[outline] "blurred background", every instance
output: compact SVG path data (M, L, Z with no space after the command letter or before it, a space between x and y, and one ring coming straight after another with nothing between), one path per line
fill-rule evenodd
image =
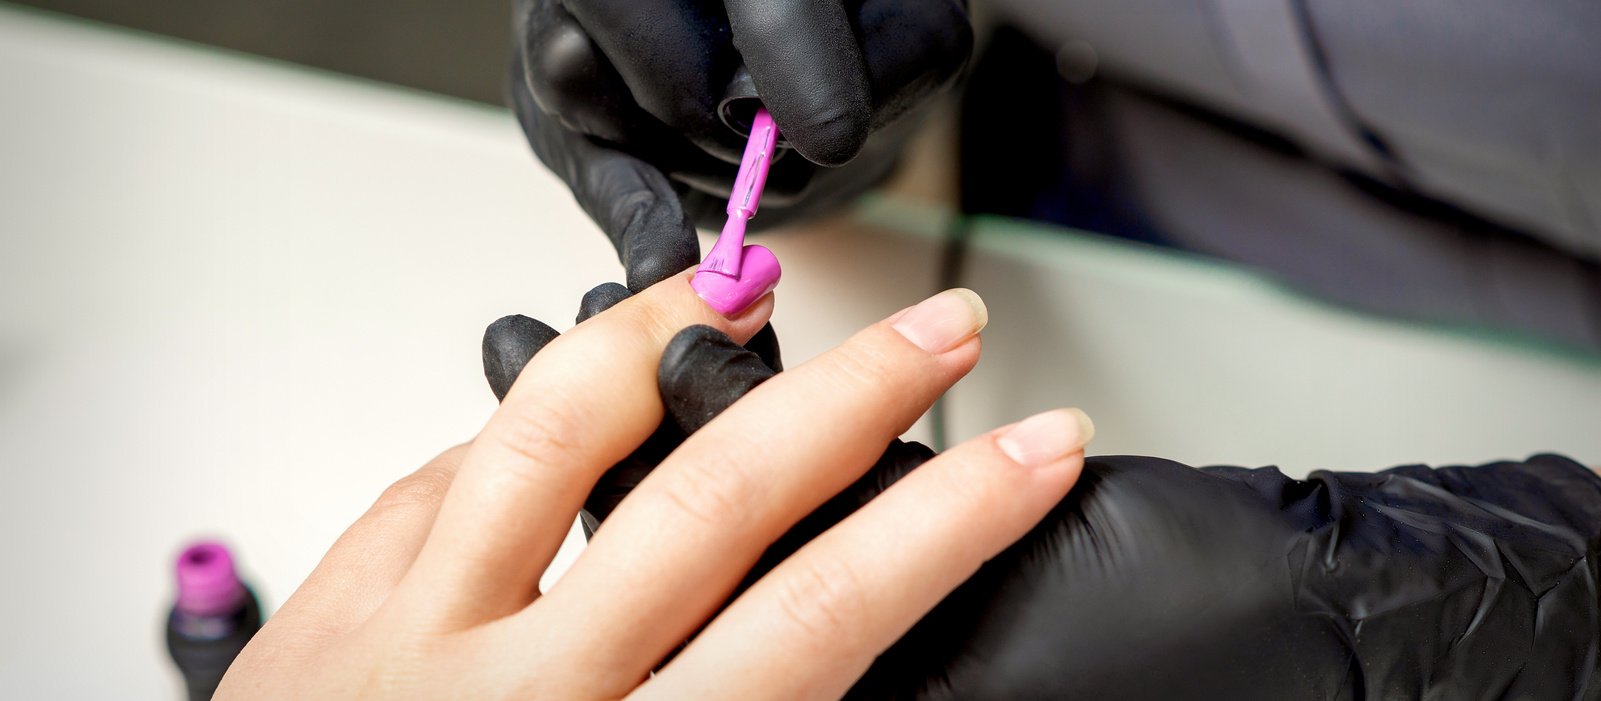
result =
M452 2L437 0L259 0L153 0L135 3L116 0L20 0L17 4L165 36L485 103L503 104L503 80L511 42L510 3L491 0Z
M269 612L290 594L346 525L388 484L476 431L495 406L478 364L482 328L503 314L525 313L564 329L585 289L623 274L609 245L532 153L500 94L511 45L507 2L256 0L42 0L0 5L0 475L0 558L10 573L0 594L0 689L17 698L176 698L180 690L160 637L173 592L170 564L185 541L208 535L231 544ZM946 430L954 441L1035 411L1066 404L1085 407L1100 428L1094 452L1153 454L1195 464L1278 465L1294 476L1318 469L1371 470L1406 463L1474 463L1551 451L1601 465L1601 355L1584 343L1482 323L1452 277L1388 275L1412 248L1379 249L1360 274L1289 284L1278 264L1319 265L1347 253L1335 245L1287 260L1233 256L1227 246L1167 246L1145 221L1085 214L1119 210L1073 177L1118 178L1094 167L1099 139L1063 139L1060 164L1025 157L1045 148L1018 129L969 129L954 100L931 118L894 181L839 215L768 236L786 266L775 323L792 366L951 280L949 236L963 206L971 207L958 283L981 292L992 308L982 364L948 398ZM1173 101L1161 85L1100 82L1116 68L1105 45L1076 40L1049 46L1012 32L981 71L1034 71L1051 90L979 96L1048 125L1113 121L1152 173L1200 172L1218 186L1257 182L1227 165L1284 162L1294 145ZM1170 218L1219 223L1222 212L1257 215L1250 226L1216 225L1211 232L1284 235L1284 195L1267 190L1202 192ZM1418 309L1377 313L1394 279L1431 292L1432 309L1467 310L1440 323ZM957 152L991 155L965 163L987 187L958 192ZM1020 197L1019 178L1077 193L1069 200ZM1379 202L1383 189L1341 179L1343 202ZM1163 138L1200 124L1219 137L1180 148ZM1362 217L1334 214L1316 234L1354 232ZM1493 224L1474 218L1450 224L1473 242ZM1516 319L1544 317L1507 300L1489 300ZM1550 245L1518 239L1517 253L1549 254ZM910 437L930 439L926 419ZM1269 170L1269 185L1293 179Z

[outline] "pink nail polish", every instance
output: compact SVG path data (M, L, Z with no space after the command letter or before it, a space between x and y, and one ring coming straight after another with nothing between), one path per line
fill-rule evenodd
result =
M781 276L781 268L774 254L766 247L759 245L748 245L743 248L739 276L732 277L705 269L699 270L692 278L690 284L697 294L712 308L725 316L734 316L776 288Z

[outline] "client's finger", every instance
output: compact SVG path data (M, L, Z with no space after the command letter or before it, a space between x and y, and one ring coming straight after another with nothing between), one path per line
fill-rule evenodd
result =
M447 627L471 625L515 611L536 596L537 580L553 556L584 499L601 473L634 450L659 424L663 415L654 380L661 351L676 331L694 323L715 325L737 338L749 338L765 323L773 308L770 296L735 319L723 318L700 301L683 276L675 276L619 304L549 343L524 370L500 407L471 446L417 562L391 600L397 608Z
M486 378L497 400L503 400L526 364L546 345L561 334L542 322L522 315L509 315L498 320L487 328L482 342L482 355ZM626 287L617 283L603 283L583 295L575 323L581 323L613 306L632 295ZM767 324L745 344L756 353L765 364L775 370L781 370L781 357L776 335L771 324Z
M675 418L674 405L668 404L668 419L638 449L603 475L586 501L581 516L586 537L592 534L600 521L663 459L681 443L686 433L678 428L681 422ZM527 362L560 333L539 321L520 315L511 315L498 320L486 330L483 342L483 359L486 377L497 399L503 399ZM716 402L723 408L745 393L739 383L729 381L728 368L714 368L718 378L706 373L701 379L679 381L670 395L664 388L663 395L690 404ZM773 327L769 322L743 348L720 332L708 327L692 327L711 331L731 347L744 354L747 348L755 349L753 359L770 375L781 366L780 351ZM633 295L626 287L616 283L603 283L584 294L576 320L579 324ZM668 367L665 361L675 356L670 349L664 357L663 369Z
M808 512L851 483L950 386L974 366L980 350L977 334L987 320L982 302L970 291L953 289L866 330L835 349L806 364L773 377L687 441L625 500L560 583L529 614L529 624L556 631L575 656L594 666L617 670L617 689L602 685L597 694L622 694L623 677L635 681L708 618L770 543Z
M522 315L510 315L497 320L486 329L482 345L482 353L485 375L497 400L503 400L528 362L541 350L560 334L545 323ZM583 295L577 319L577 324L608 309L632 294L618 283L603 283Z
M697 431L758 385L775 374L748 348L756 343L754 339L742 347L720 332L708 327L691 327L676 335L664 353L658 380L669 418L687 435ZM897 439L892 442L866 474L805 517L769 547L741 583L740 591L817 536L866 504L906 474L934 456L933 451L921 444Z
M880 654L986 561L1022 536L1068 492L1083 466L1083 447L1094 431L1086 416L1076 410L1056 410L974 439L926 463L862 509L788 558L731 605L679 656L642 688L641 698L839 698Z
M632 456L606 472L597 483L584 505L584 525L586 536L590 536L626 496L632 492L684 439L749 391L757 383L776 373L758 353L746 349L718 330L707 326L693 326L677 334L664 352L659 371L659 388L668 414L658 430ZM746 346L756 346L764 336L769 340L762 345L773 357L772 364L777 365L777 343L769 323Z

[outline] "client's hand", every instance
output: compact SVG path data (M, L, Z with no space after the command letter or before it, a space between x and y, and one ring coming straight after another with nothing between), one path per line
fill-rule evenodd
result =
M1057 411L982 436L929 461L864 507L806 544L728 602L763 552L798 521L862 476L889 443L977 361L985 311L971 293L949 291L871 327L829 353L762 384L679 446L619 504L581 557L551 591L541 594L536 586L580 506L601 474L644 443L665 416L656 388L659 357L679 328L704 323L742 342L758 332L773 306L767 299L731 321L704 307L682 276L669 279L549 342L527 366L481 434L399 482L341 537L316 570L246 649L223 682L222 697L616 698L625 696L753 698L838 696L933 605L1029 528L1063 497L1080 472L1087 433L1075 412Z

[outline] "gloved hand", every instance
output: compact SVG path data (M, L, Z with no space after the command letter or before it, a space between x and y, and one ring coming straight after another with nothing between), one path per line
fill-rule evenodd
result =
M1544 454L1524 462L1434 469L1413 465L1376 473L1316 473L1306 480L1290 480L1275 469L1193 468L1155 458L1125 456L1090 459L1077 487L1037 528L982 569L887 651L854 687L850 698L1161 699L1590 698L1601 692L1596 551L1601 539L1601 480L1571 460ZM690 434L773 373L758 358L714 330L698 326L679 333L665 352L658 377L670 420ZM934 455L922 445L895 442L871 471L776 542L748 578L749 582ZM625 480L610 474L597 492L618 499L650 469L642 462Z
M1595 476L1566 458L1544 455L1523 462L1434 469L1412 465L1375 474L1318 472L1305 481L1288 479L1273 468L1193 468L1156 458L1121 456L1089 460L1080 486L1029 536L989 564L913 629L856 687L861 698L1520 699L1595 698L1598 687L1597 535L1601 532L1601 486Z
M794 0L786 3L755 0L514 0L514 18L520 43L510 72L509 99L537 156L569 185L579 203L612 240L627 271L628 287L637 291L698 261L692 223L718 228L745 139L724 124L720 106L727 95L760 96L796 154L775 159L755 226L771 226L803 212L818 212L859 193L888 174L915 120L902 118L952 83L971 53L972 31L963 0ZM736 123L745 108L732 107Z

